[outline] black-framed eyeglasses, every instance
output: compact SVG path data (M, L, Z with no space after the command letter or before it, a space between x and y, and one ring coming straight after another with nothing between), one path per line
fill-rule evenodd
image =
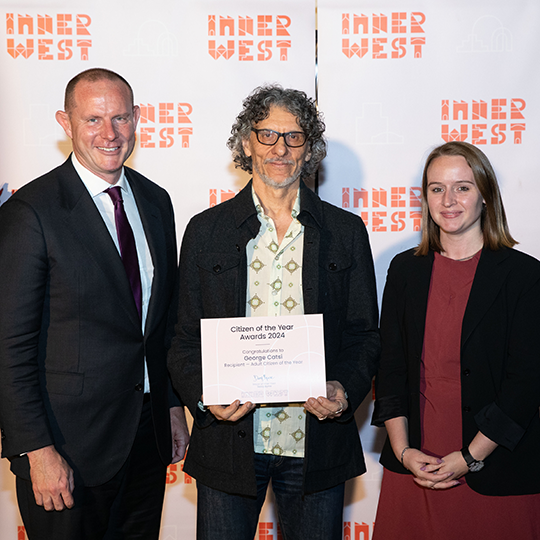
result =
M289 147L294 148L303 146L306 142L307 138L304 132L298 131L293 131L285 133L280 133L276 131L268 129L261 129L251 128L253 132L255 132L258 142L264 145L271 146L275 145L278 141L280 137L283 137L285 144Z

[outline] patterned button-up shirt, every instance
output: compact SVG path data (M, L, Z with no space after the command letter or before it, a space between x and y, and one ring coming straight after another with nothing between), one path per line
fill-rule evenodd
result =
M272 219L266 215L254 190L251 191L261 225L258 235L247 244L246 248L248 264L248 279L246 297L246 316L256 317L261 316L297 315L304 314L302 288L302 268L304 228L297 218L300 211L299 191L291 214L293 219L280 245L275 225ZM254 420L254 445L256 453L269 453L293 457L304 457L306 413L302 404L284 404L276 406L259 406L255 409Z

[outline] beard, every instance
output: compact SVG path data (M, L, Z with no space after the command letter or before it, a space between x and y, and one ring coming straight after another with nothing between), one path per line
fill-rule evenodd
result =
M253 169L264 183L266 185L273 188L282 189L286 188L290 186L296 182L299 178L303 170L303 166L297 170L294 174L288 177L284 180L280 182L274 180L260 171L256 163L253 160ZM293 162L286 160L282 162L293 165Z

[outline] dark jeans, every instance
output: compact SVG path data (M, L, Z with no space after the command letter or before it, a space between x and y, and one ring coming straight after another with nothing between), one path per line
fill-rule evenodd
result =
M269 455L255 454L255 468L258 493L257 497L233 495L210 488L198 482L197 531L197 540L254 540L259 516L270 480L275 497L278 517L284 540L342 540L343 516L344 484L319 492L302 495L303 471L303 459Z

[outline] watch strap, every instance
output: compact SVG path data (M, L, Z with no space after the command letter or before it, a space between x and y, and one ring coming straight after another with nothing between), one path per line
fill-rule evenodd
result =
M462 455L467 465L470 472L477 472L481 470L484 466L484 462L481 460L475 460L470 453L468 446L464 446L461 450Z

